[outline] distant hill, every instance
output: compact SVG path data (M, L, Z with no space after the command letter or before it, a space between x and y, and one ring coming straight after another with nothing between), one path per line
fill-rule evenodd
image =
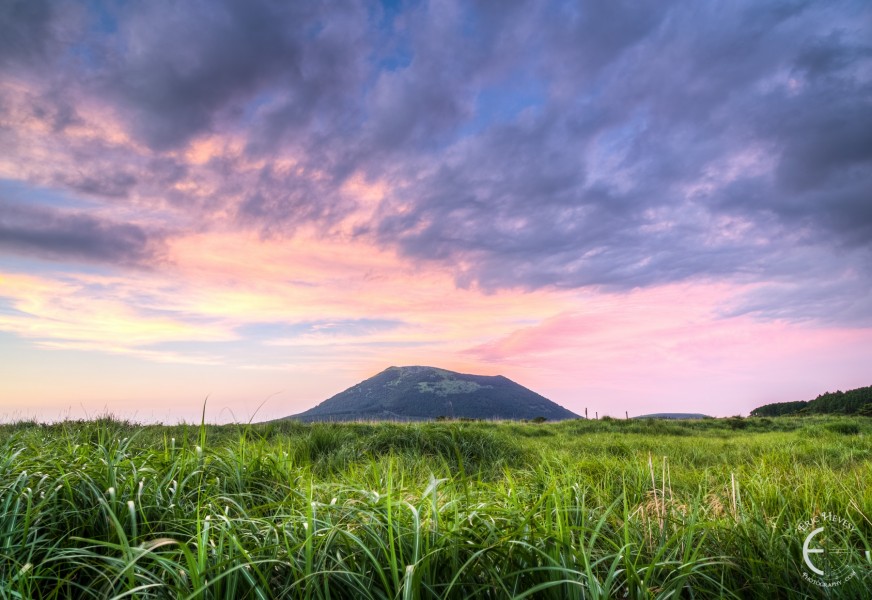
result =
M364 381L328 399L309 410L286 418L304 421L394 420L425 420L439 418L512 419L532 419L543 417L550 421L579 418L576 414L503 376L486 376L463 374L426 366L391 367Z
M664 419L674 419L678 420L683 419L700 419L711 418L707 415L698 413L652 413L654 414L649 414L632 417L635 419L655 418Z
M798 401L768 404L757 408L751 411L751 416L766 417L788 415L823 414L840 414L851 415L856 414L868 416L872 416L872 385L847 391L827 392L810 401Z

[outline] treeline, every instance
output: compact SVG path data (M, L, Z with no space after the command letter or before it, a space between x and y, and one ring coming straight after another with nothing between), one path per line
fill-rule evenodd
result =
M769 417L795 414L808 406L809 401L791 401L793 402L772 403L757 408L751 411L751 416L764 417Z
M809 401L798 401L768 404L757 408L751 411L751 416L766 417L789 415L820 414L838 414L872 416L872 385L847 391L826 392Z

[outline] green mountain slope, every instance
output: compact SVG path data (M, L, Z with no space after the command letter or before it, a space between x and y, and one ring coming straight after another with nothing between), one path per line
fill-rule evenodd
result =
M872 416L872 385L843 392L839 391L833 393L827 392L810 401L799 401L768 404L757 408L751 411L751 416L769 416L815 414L856 414Z
M489 419L532 419L543 417L550 421L578 418L577 415L503 376L486 376L463 374L425 366L392 367L332 397L309 410L289 418L305 421L388 420L425 420L439 417Z

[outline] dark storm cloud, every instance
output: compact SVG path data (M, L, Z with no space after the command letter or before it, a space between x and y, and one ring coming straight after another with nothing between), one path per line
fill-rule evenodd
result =
M84 214L61 211L54 209L13 204L0 200L0 251L61 261L80 261L126 265L144 264L153 259L160 242L159 236L151 236L142 228L136 225L107 222Z
M783 312L763 310L750 298L745 312L772 319L778 314L818 314L824 304L816 299L861 289L872 272L872 10L866 2L791 1L549 2L413 2L398 9L355 3L224 2L117 3L80 17L86 31L72 34L45 5L8 4L0 31L16 31L17 41L0 46L7 65L40 57L43 113L58 132L77 120L75 94L57 94L63 88L110 101L133 135L152 155L132 166L103 159L104 146L79 148L85 169L56 173L47 180L89 195L117 199L151 197L185 208L202 224L209 214L228 215L269 235L290 235L302 222L319 224L327 231L356 207L341 190L352 174L388 184L388 196L356 233L418 260L452 265L459 283L488 289L599 286L622 289L688 280L771 282L799 291L777 297ZM244 156L217 156L201 167L185 164L177 152L190 141L211 132L236 134L244 140ZM176 183L199 175L210 180L215 193L194 197ZM274 156L294 156L294 168L273 166ZM798 263L792 255L815 261L815 270ZM853 320L859 309L841 308Z

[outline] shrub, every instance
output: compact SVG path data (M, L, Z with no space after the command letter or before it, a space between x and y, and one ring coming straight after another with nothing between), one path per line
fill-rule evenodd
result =
M856 435L860 433L860 427L858 423L854 422L834 422L826 425L827 430L844 435Z
M736 430L744 429L748 427L748 422L741 416L737 415L732 417L728 418L726 422L731 429Z

